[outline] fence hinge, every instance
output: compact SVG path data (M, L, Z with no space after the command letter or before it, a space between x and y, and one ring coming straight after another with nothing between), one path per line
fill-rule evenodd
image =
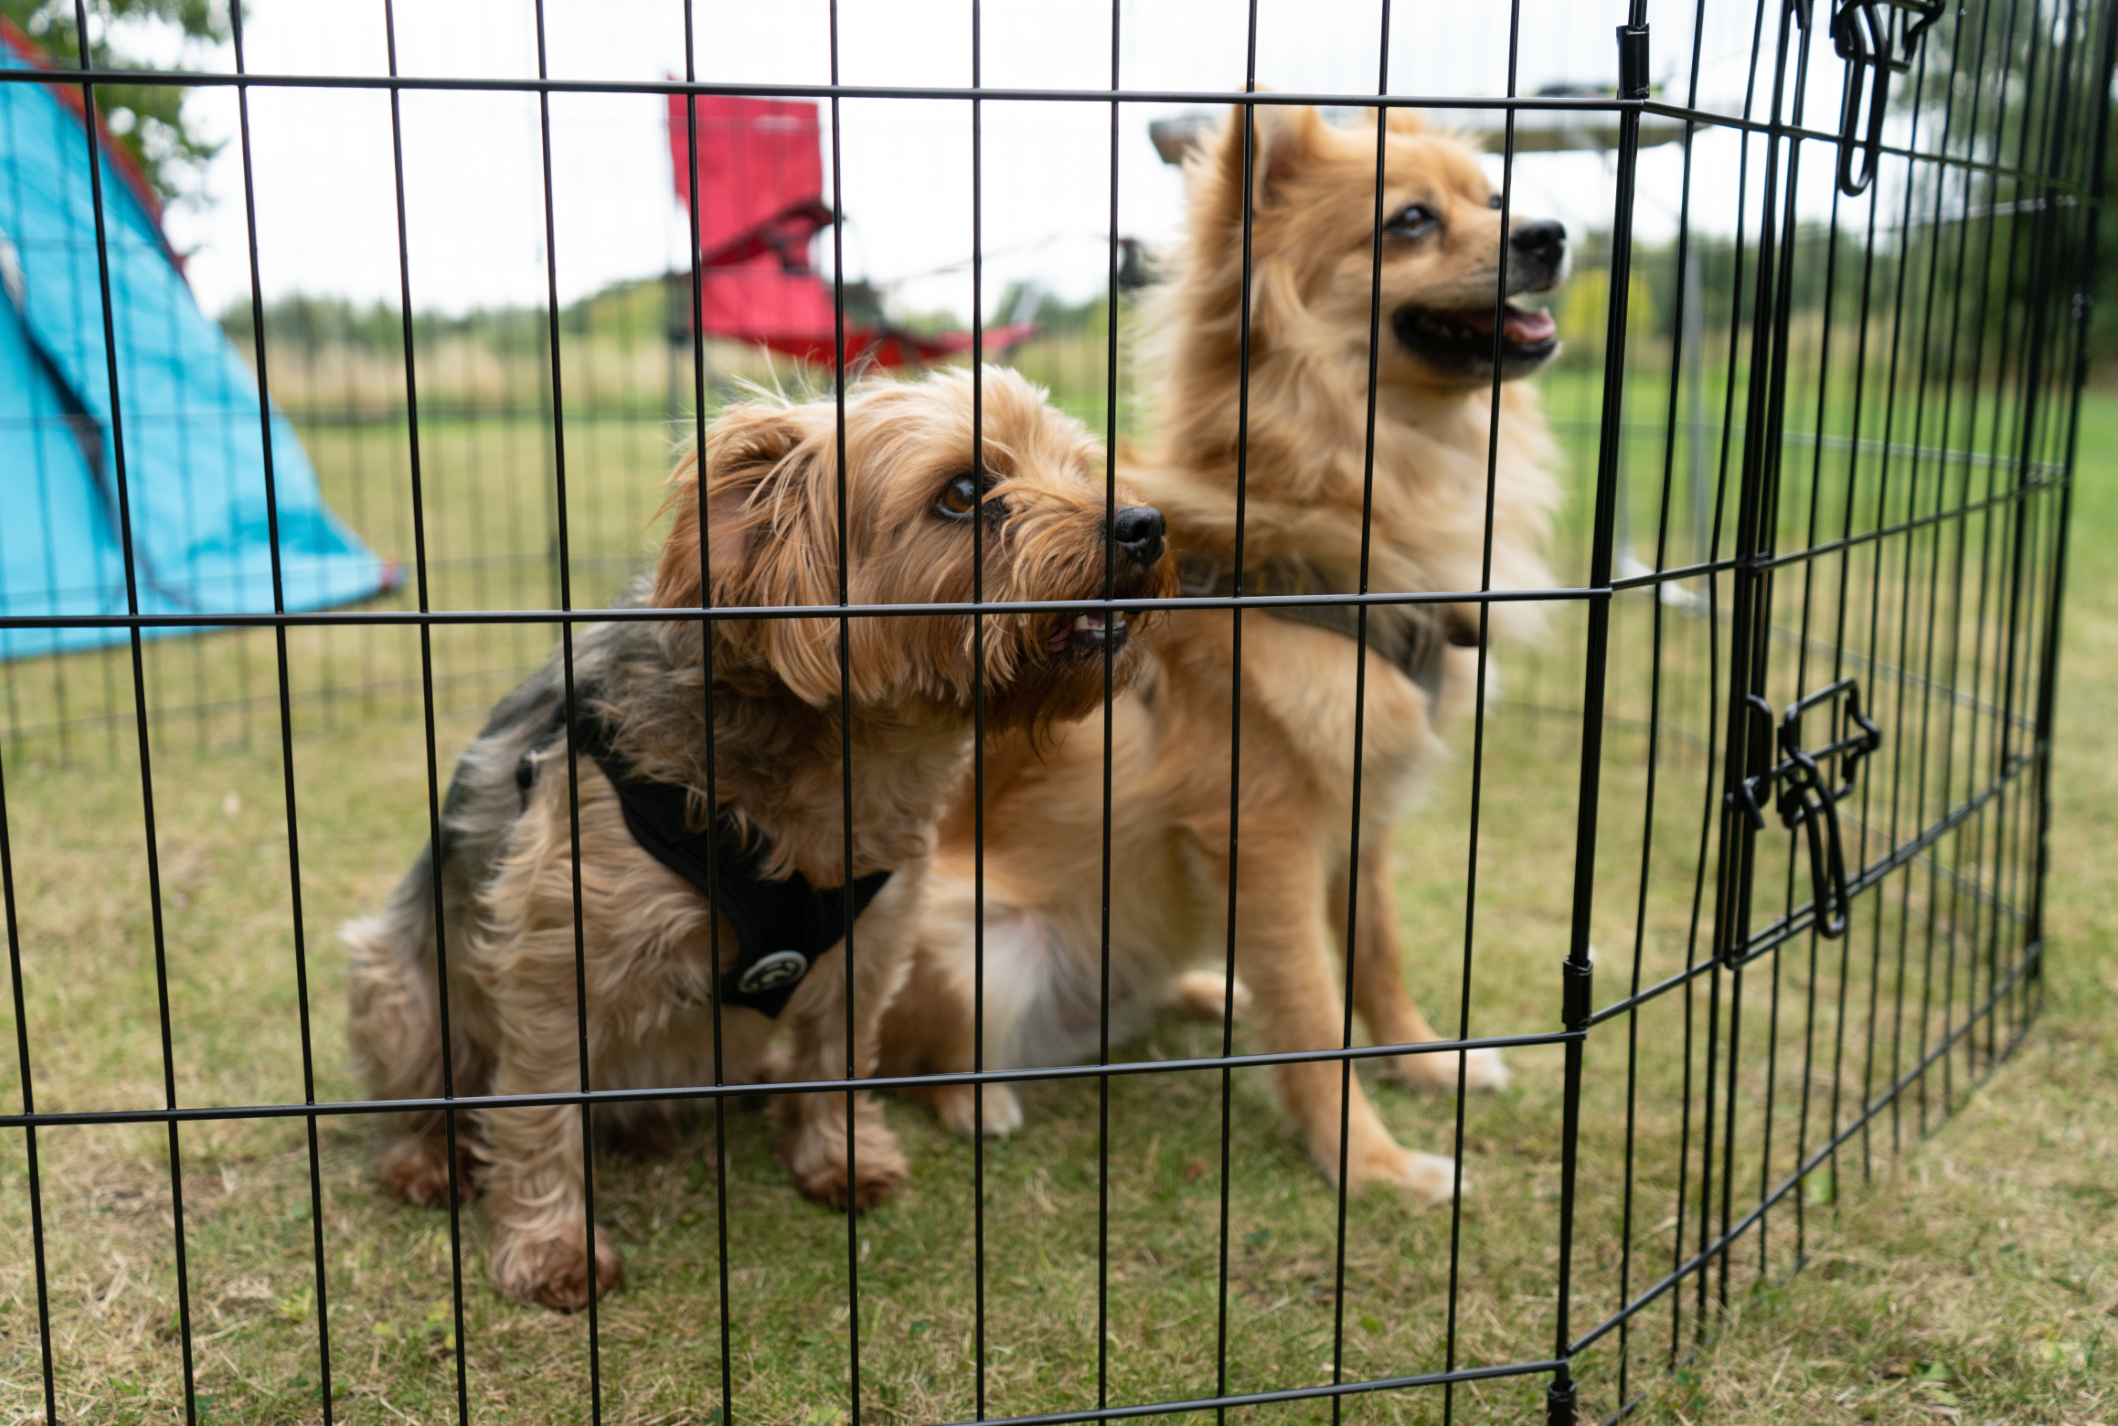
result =
M1644 23L1637 27L1621 26L1616 29L1619 52L1619 98L1647 98L1650 92L1649 71L1649 27Z
M1563 995L1562 1018L1565 1028L1572 1030L1584 1028L1592 1012L1593 964L1579 964L1570 959L1563 961Z
M1548 1388L1547 1401L1547 1426L1575 1426L1578 1420L1576 1406L1576 1388L1573 1379L1569 1377L1560 1381L1556 1381Z
M1771 799L1785 828L1805 831L1812 877L1816 931L1825 939L1835 939L1847 930L1849 895L1837 804L1855 788L1860 763L1881 746L1880 726L1862 711L1857 680L1848 677L1790 704L1780 719L1777 736L1781 759L1767 770L1744 780L1729 793L1729 802L1761 831L1765 825L1763 806ZM1842 735L1817 748L1804 747L1801 733L1803 714L1844 697ZM1752 694L1750 704L1770 722L1773 710L1765 700ZM1823 765L1834 758L1838 760L1836 785Z

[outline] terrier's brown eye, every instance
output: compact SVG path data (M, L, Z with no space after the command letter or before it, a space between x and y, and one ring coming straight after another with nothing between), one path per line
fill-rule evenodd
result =
M1498 210L1502 207L1502 199L1500 194L1493 194L1489 196L1488 203L1489 209Z
M937 514L949 519L962 519L970 517L978 507L977 488L972 475L966 473L954 477L943 489L936 502L935 509Z

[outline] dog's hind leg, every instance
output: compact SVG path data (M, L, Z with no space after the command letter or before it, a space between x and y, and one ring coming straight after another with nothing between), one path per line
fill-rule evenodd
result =
M880 1053L874 1073L889 1077L972 1072L976 1068L973 947L970 924L974 903L963 887L936 875L930 883L908 976L883 1017ZM947 1128L960 1136L1005 1137L1021 1126L1024 1117L1015 1092L1005 1084L917 1084L898 1091L905 1098L926 1105ZM1001 1062L1011 1028L995 1012L994 980L1013 969L990 958L997 934L989 916L987 940L989 993L985 1026L988 1069Z
M1384 835L1365 838L1360 855L1352 993L1355 1009L1375 1044L1420 1044L1442 1039L1409 996L1404 982L1391 851ZM1458 1087L1459 1055L1438 1052L1397 1056L1381 1061L1381 1072L1410 1089L1452 1094ZM1498 1049L1484 1048L1462 1053L1463 1083L1468 1089L1502 1088L1510 1075ZM1343 947L1347 891L1344 871L1334 879L1329 904L1337 940Z
M1278 836L1254 824L1246 827L1239 855L1241 908L1237 926L1238 972L1255 993L1253 1017L1271 1052L1334 1050L1342 1045L1344 1005L1332 967L1335 956L1322 904L1330 879L1312 846L1297 837ZM1274 1071L1284 1106L1303 1129L1312 1161L1333 1182L1340 1174L1342 1102L1345 1126L1345 1175L1350 1187L1389 1183L1430 1204L1451 1197L1455 1165L1446 1157L1407 1150L1395 1142L1358 1081L1337 1059L1280 1064Z
M423 854L382 914L348 923L341 934L349 953L349 1036L354 1057L371 1097L383 1099L439 1098L444 1090L433 937L431 858ZM393 1197L416 1204L439 1205L448 1201L450 1184L447 1126L438 1112L426 1111L385 1116L376 1167L383 1186ZM458 1094L482 1090L483 1058L462 1023L452 1026L456 1052L453 1087ZM476 1192L470 1124L457 1120L456 1195L463 1201ZM474 1012L459 999L451 1002L460 1020Z

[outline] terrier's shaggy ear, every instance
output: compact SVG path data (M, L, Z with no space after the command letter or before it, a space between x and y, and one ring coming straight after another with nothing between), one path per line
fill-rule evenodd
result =
M708 433L705 454L705 550L714 606L824 606L836 602L836 492L829 424L818 422L814 408L747 403L726 408ZM736 656L764 661L803 700L822 707L838 694L836 621L775 619L719 624L720 646ZM657 564L654 599L658 607L697 607L701 601L701 525L698 498L698 460L695 452L678 465L666 505L675 518Z
M1254 129L1249 158L1254 194L1253 212L1264 210L1276 197L1322 139L1323 122L1313 107L1274 104L1240 105L1233 106L1204 164L1212 189L1209 196L1225 220L1241 224L1247 126Z

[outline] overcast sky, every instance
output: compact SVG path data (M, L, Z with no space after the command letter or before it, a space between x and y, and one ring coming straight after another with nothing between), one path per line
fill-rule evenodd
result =
M545 289L543 201L537 99L523 93L410 93L402 100L414 305L450 310L542 299ZM254 90L252 113L263 287L269 295L297 291L395 301L398 285L388 99L383 91ZM962 262L972 251L970 116L963 101L846 101L842 115L847 273L888 283L904 308L970 310L968 274L933 270ZM1031 278L1071 299L1102 290L1108 217L1110 111L1105 104L984 105L983 222L988 315L1010 279ZM556 95L551 102L557 247L561 299L682 266L686 228L671 186L663 98L653 95ZM1110 6L1084 0L986 0L982 7L983 78L988 85L1097 88L1110 84ZM841 0L840 63L844 83L962 85L972 79L969 0ZM1283 90L1372 94L1378 79L1380 0L1259 0L1259 82ZM1233 91L1243 83L1246 17L1243 0L1120 0L1125 87ZM548 50L554 77L656 81L684 73L682 0L546 0ZM1395 4L1391 20L1390 89L1401 94L1484 96L1505 93L1509 15L1502 4ZM814 0L729 4L698 0L696 65L702 80L820 83L829 81L828 8ZM401 71L420 76L535 76L537 60L534 0L401 0L397 22ZM388 71L381 0L251 0L246 39L254 73L377 75ZM1524 0L1519 90L1560 82L1614 87L1620 2ZM209 202L170 215L202 304L214 312L248 291L239 149L231 142L209 172ZM1145 126L1170 107L1135 105L1121 113L1121 233L1166 242L1180 213L1181 178L1154 155ZM1520 158L1518 211L1555 213L1576 226L1607 226L1612 196L1608 159L1586 153ZM1751 39L1751 6L1711 5L1703 46L1702 99L1739 105ZM1673 232L1681 151L1670 146L1643 154L1640 227L1649 238ZM1733 226L1735 147L1701 148L1693 210L1705 228ZM1654 30L1654 77L1681 99L1692 16L1667 8ZM233 92L206 89L192 103L209 131L235 133ZM1814 113L1836 119L1837 62L1822 44ZM231 69L226 50L191 62Z

